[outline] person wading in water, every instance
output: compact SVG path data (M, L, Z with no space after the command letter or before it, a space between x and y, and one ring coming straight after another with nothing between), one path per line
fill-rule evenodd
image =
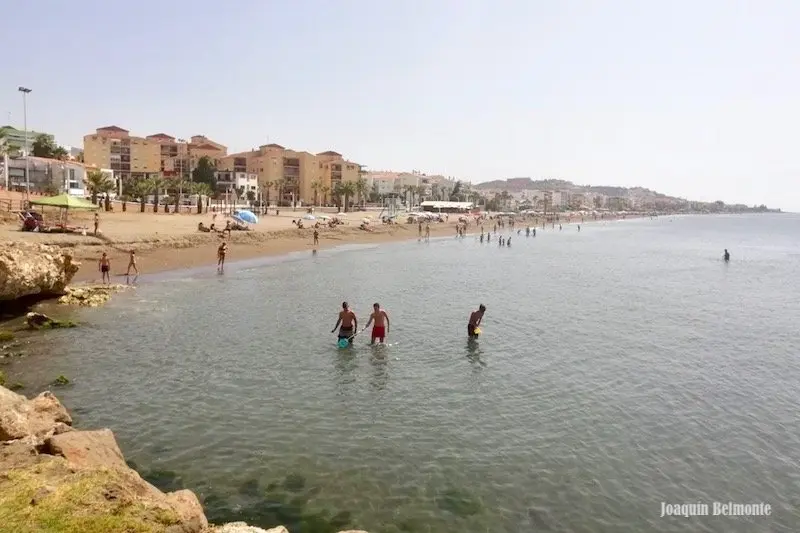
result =
M351 345L353 342L353 337L357 328L357 318L354 312L350 310L347 302L342 302L342 309L339 313L337 323L331 331L332 334L341 325L338 335L338 339L347 339Z

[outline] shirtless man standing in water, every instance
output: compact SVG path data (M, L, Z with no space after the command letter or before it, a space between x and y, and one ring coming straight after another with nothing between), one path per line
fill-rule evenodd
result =
M387 313L382 309L380 307L379 303L375 303L373 306L374 311L370 316L369 320L366 325L365 329L369 327L374 321L371 337L371 344L375 344L377 338L382 345L383 344L390 325Z
M481 303L478 310L471 313L468 323L468 337L471 339L477 339L479 335L475 330L479 327L486 309L486 307Z
M357 330L357 318L354 312L350 310L347 302L342 302L342 309L339 313L338 319L331 333L335 332L337 327L341 326L338 335L338 339L347 339L350 344L353 344L353 339L352 338Z

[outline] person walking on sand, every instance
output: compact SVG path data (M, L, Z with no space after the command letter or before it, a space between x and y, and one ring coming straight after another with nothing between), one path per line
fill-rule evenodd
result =
M218 272L222 272L224 270L224 266L227 250L227 242L223 241L218 248L217 255L218 253Z
M475 331L479 327L485 312L486 308L483 304L480 304L478 310L471 313L468 322L468 338L473 339L477 339L480 334Z
M387 313L380 307L379 303L373 303L373 311L364 329L369 328L370 324L374 323L371 335L371 344L375 344L377 338L382 345L385 341L385 337L389 329L389 318Z
M317 229L314 229L313 236L313 245L316 246L319 244L319 233Z
M100 223L99 214L95 212L94 219L94 236L97 236L99 228L99 221Z
M430 239L430 224L428 223L426 223L425 230L425 239L428 240Z
M110 284L110 275L111 263L108 257L106 252L103 252L98 264L99 264L99 269L101 273L102 277L102 282L105 283Z
M331 331L331 333L335 332L337 328L339 328L338 339L347 339L348 343L352 345L354 336L358 325L357 318L354 312L350 310L347 302L342 302L342 309L339 313L336 324Z
M136 261L135 251L130 249L129 256L129 261L126 273L126 277L130 276L131 269L133 269L137 277L139 273Z

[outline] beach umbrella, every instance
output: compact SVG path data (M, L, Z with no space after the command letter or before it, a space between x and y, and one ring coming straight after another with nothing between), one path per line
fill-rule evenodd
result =
M316 217L322 220L330 220L331 217L326 215L319 215Z
M239 224L244 225L246 226L247 224L248 223L237 215L234 215L230 217Z
M308 220L312 221L316 220L317 216L316 218L315 216L310 214L307 214L302 217L304 220Z
M235 211L235 215L244 221L248 223L254 224L258 223L258 219L256 215L252 212L248 210L241 210L236 212Z

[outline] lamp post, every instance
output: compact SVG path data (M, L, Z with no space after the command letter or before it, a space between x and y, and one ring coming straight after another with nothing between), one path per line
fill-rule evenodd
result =
M18 86L18 91L22 93L23 101L23 112L24 130L25 144L26 166L25 179L26 177L26 199L29 199L30 189L29 170L30 172L29 163L29 157L30 157L28 140L27 119L27 95L32 92L32 90L22 86Z

